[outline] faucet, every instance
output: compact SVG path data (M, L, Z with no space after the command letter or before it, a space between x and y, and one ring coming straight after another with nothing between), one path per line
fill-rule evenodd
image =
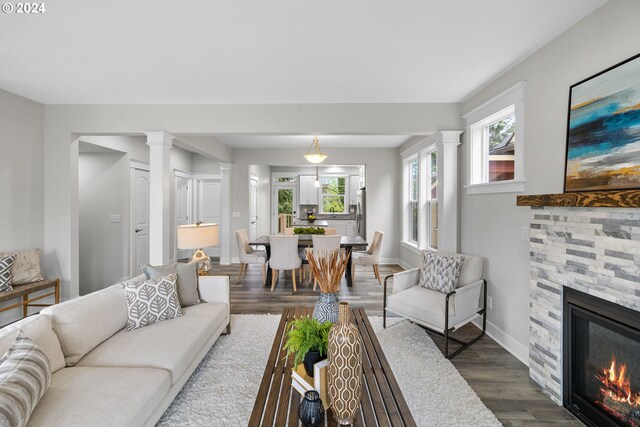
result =
M336 214L335 215L335 210L332 206L329 210L332 215L333 218L335 218Z

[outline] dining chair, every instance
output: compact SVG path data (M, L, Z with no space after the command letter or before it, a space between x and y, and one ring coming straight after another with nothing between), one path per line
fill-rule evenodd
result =
M374 274L380 284L382 284L379 272L379 262L383 236L383 232L375 231L372 242L367 251L362 251L352 252L351 256L352 266L352 280L355 280L355 265L373 266Z
M269 238L271 251L270 252L269 265L272 270L272 276L271 291L274 290L278 275L280 270L286 271L291 269L292 275L292 279L294 292L297 292L296 281L296 272L301 266L301 260L298 251L298 243L299 235L289 236L271 235Z
M331 251L338 250L340 249L341 239L341 235L312 235L313 251L313 255L316 257L321 257ZM317 280L310 270L310 281L313 277L313 282L314 284L313 289L315 292L317 284Z
M264 284L266 276L266 264L267 256L265 251L261 251L255 250L250 246L246 229L241 229L236 231L239 258L240 260L240 270L238 280L238 284L246 275L246 273L248 264L260 264L262 267L262 279Z

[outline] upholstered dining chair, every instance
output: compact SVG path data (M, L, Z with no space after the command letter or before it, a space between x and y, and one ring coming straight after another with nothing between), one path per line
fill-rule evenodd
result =
M383 308L383 327L386 327L386 318L388 313L399 315L445 338L444 354L447 359L451 359L485 335L486 324L487 283L483 278L483 262L482 257L426 250L423 253L423 266L387 276L384 281ZM478 336L467 342L462 341L451 336L452 333L478 317L482 317L482 331ZM448 261L448 259L463 258L458 273L458 279L447 282L447 278L456 275L448 273L455 270L451 266L455 261ZM461 344L460 348L449 354L449 341ZM427 258L427 253L444 255L444 258ZM392 287L390 293L386 282L393 277ZM422 279L426 275L436 279L431 281Z
M271 252L270 250L269 266L272 268L272 276L271 291L274 290L278 275L280 270L286 271L291 269L292 275L292 279L294 292L297 292L296 279L296 272L301 266L301 259L298 253L298 245L299 235L290 236L272 235L269 236Z
M341 237L340 235L312 235L313 253L315 257L321 256L331 251L338 250L340 249ZM313 277L312 273L310 271L310 280L313 279L314 284L313 289L315 292L317 284L317 279Z
M372 242L367 251L362 252L360 251L353 252L351 255L352 259L352 277L355 282L355 265L369 266L373 267L374 274L380 284L382 284L379 272L379 262L383 237L383 232L375 231Z
M250 246L246 229L241 229L236 231L238 250L240 262L240 269L238 279L238 284L246 275L246 273L248 264L258 264L262 266L262 279L264 284L266 276L266 264L267 256L265 251L261 251L255 250Z

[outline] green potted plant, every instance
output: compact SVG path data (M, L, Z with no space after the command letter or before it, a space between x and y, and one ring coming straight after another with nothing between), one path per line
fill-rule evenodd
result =
M299 362L303 362L307 375L313 377L313 365L327 357L328 335L333 323L329 322L320 323L315 319L308 317L302 317L291 322L290 328L287 333L287 339L284 348L287 352L287 357L294 353L294 366L298 366Z

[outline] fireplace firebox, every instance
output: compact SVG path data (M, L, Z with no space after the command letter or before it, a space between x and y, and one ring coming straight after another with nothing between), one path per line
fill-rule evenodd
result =
M564 406L588 426L619 426L640 427L640 313L627 308L575 290L565 287L563 300L564 304L563 372Z

